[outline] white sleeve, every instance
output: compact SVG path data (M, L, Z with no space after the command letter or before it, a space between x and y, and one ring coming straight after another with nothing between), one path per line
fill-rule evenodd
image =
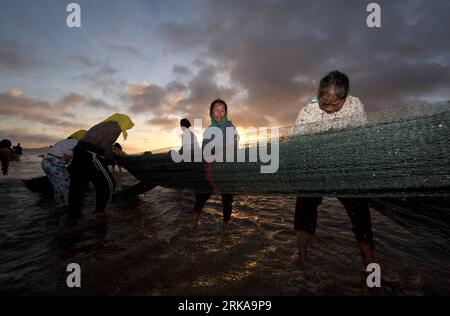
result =
M73 139L69 139L64 142L61 147L61 152L64 156L65 155L72 157L73 155L73 150L75 146L77 143L77 141Z
M355 123L359 126L367 124L368 122L367 114L366 114L363 103L358 99L360 98L354 98L354 115L353 119Z
M307 104L309 105L303 107L299 112L294 125L292 129L292 135L299 135L308 133L312 122L307 112L307 107L311 104Z

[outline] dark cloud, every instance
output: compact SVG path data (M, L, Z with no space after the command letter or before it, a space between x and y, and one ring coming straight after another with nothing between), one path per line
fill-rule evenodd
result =
M44 144L53 144L60 140L60 138L42 134L30 133L29 131L21 129L0 129L0 139L10 139L13 143L20 142L22 143L22 146L28 146L27 144L33 143Z
M12 41L0 40L0 66L10 69L17 70L23 70L31 67L33 64L32 60L30 60L30 56L27 55L22 47L20 47L17 43Z
M108 76L104 76L100 75L94 73L93 74L86 75L82 77L93 87L100 90L105 95L115 95L118 90L122 90L126 85L125 81Z
M188 87L184 83L177 81L172 81L168 83L165 88L168 94L179 94L184 93L188 91Z
M429 96L438 95L450 96L450 65L444 65L427 62L417 62L412 65L404 61L399 61L395 64L391 65L389 69L380 68L374 63L369 63L354 70L353 83L353 89L363 96L366 103L370 105L373 110L379 110L385 108L406 106L412 103L425 103Z
M54 105L54 107L57 107L61 109L65 109L79 106L83 104L84 101L85 103L86 98L81 94L76 92L72 92L65 96Z
M19 72L26 71L37 68L50 65L55 66L55 64L36 55L35 51L27 46L12 40L7 40L0 38L0 69L2 68L13 71Z
M71 56L66 59L75 66L81 66L85 68L88 68L96 72L94 73L98 75L110 76L115 74L119 71L113 67L108 63L104 61L99 60L95 60L87 56L78 55L76 56Z
M157 117L159 118L154 118L146 121L146 124L152 127L157 127L161 129L171 130L172 129L175 127L177 127L179 123L179 120L173 118L163 117Z
M89 68L99 68L106 65L105 64L104 62L96 61L87 56L83 56L77 55L79 56L72 56L68 57L68 61L72 62L76 65L77 65Z
M101 76L112 76L116 74L118 72L117 69L114 68L108 65L100 67L97 71L96 74L96 75Z
M100 99L93 98L86 102L86 105L92 108L110 110L108 111L113 111L117 110L117 108Z
M102 100L87 98L81 94L76 92L69 93L56 102L52 103L24 95L21 91L13 89L0 94L0 118L19 118L38 123L45 124L51 126L66 127L70 127L74 129L78 129L86 127L84 123L80 123L73 120L75 114L66 112L82 106L112 110L116 109Z
M165 50L172 52L181 52L188 46L190 50L197 48L202 47L208 34L207 29L205 25L193 23L169 22L164 22L157 28L156 33L157 36L164 40L167 39L172 39L166 43L169 45Z
M189 91L189 96L179 102L179 108L185 110L187 114L200 119L206 111L204 110L209 108L210 103L215 99L220 98L224 100L230 100L237 92L235 88L226 86L220 82L218 76L224 69L210 64L208 64L197 72L193 78L187 83L187 88Z
M165 88L155 84L147 84L145 83L140 85L130 85L128 89L128 93L125 99L129 99L131 101L131 105L130 109L133 113L158 112L161 108L167 101L167 94Z
M127 84L122 80L117 78L119 71L108 63L100 60L95 60L87 56L76 55L68 57L68 61L77 67L81 66L87 72L76 78L79 78L87 82L90 86L101 90L105 95L114 93L118 90L124 87Z
M65 100L72 102L76 101L74 95L68 95L56 103L60 105L60 107L35 98L24 96L19 90L10 90L0 94L0 112L2 117L16 117L49 125L60 126L70 126L77 127L80 125L61 120L58 114L60 114L68 107L62 102Z
M188 76L192 75L193 74L191 70L188 67L180 65L175 65L173 68L173 72L175 75Z
M228 1L204 1L203 10L197 19L181 22L166 22L158 28L160 38L167 49L193 53L203 57L192 66L202 67L209 62L222 67L229 75L233 90L219 89L211 79L212 75L207 66L186 84L191 95L179 105L186 105L188 113L199 114L213 96L232 97L235 87L244 90L246 95L245 101L236 103L238 109L234 114L237 125L249 125L253 123L266 124L276 119L280 125L292 124L299 109L310 97L314 96L318 80L329 71L336 69L346 72L352 80L352 93L361 98L369 110L410 104L414 100L423 100L437 95L450 99L449 80L450 41L446 40L450 35L450 2L441 0L431 2L422 0L402 1L377 1L382 7L382 29L371 29L366 26L366 2L354 0L342 1L311 1L232 0Z
M172 128L178 124L176 119L172 117L187 117L192 119L197 118L208 119L208 111L210 103L217 98L228 100L232 99L237 93L236 89L221 83L218 77L224 69L215 65L203 63L201 68L195 73L192 69L187 69L192 75L186 82L172 81L163 86L153 84L145 83L137 85L130 85L126 95L122 98L130 103L130 111L134 113L150 113L158 118L149 121L149 123Z
M76 115L72 113L68 112L65 112L60 115L69 119L75 119L76 117Z
M142 57L140 51L131 45L127 45L123 44L108 42L102 42L101 45L108 49L110 52L114 52L120 54L132 55L138 57Z

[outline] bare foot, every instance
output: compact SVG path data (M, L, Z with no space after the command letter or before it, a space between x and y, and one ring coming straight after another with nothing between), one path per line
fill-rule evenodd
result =
M223 221L222 224L219 229L223 232L229 232L231 229L229 222L230 224L230 222Z
M372 263L376 263L373 246L370 243L362 241L357 243L359 244L358 245L360 250L363 266L366 267L370 264Z
M106 211L102 213L98 213L94 215L95 219L95 221L100 221L98 222L106 221L110 220L113 216L112 212L110 212Z
M196 213L192 213L192 226L194 229L198 228L199 224L199 222L200 214Z
M297 256L299 261L302 262L302 263L307 261L307 247L306 245L302 245L298 247L298 249Z

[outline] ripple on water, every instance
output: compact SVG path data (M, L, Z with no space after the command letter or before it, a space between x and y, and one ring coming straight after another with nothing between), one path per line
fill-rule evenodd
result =
M309 262L302 264L295 258L296 242L293 226L295 197L235 196L233 221L227 227L223 228L220 196L212 196L202 213L200 229L192 230L190 225L193 196L191 191L176 191L159 187L137 198L126 201L114 197L110 210L115 214L107 224L87 225L78 231L68 232L58 226L59 211L38 195L28 192L21 180L42 175L38 159L31 157L31 161L12 163L10 177L0 179L0 291L18 294L70 294L233 295L368 295L361 285L359 252L345 211L336 199L325 199L320 207L316 239L309 253ZM449 294L450 282L450 254L432 243L412 234L381 214L373 211L372 218L377 246L377 255L384 271L401 279L402 286L397 295ZM71 262L80 263L83 273L83 288L75 292L65 289L66 265ZM94 208L93 192L89 192L83 212L89 217ZM126 173L119 179L123 185L134 180ZM387 296L394 293L386 291Z

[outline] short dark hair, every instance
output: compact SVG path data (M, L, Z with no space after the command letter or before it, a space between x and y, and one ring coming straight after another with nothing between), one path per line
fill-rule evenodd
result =
M214 107L216 104L220 104L224 105L226 113L227 111L228 113L227 106L227 105L225 101L221 99L216 99L211 103L210 108L210 114L212 114Z
M333 71L328 73L325 77L321 79L319 86L318 96L319 100L324 97L330 94L331 91L333 91L336 97L341 100L346 99L348 95L350 85L348 76L341 72L337 71Z
M2 140L0 142L0 148L10 148L12 146L12 142L10 140L6 139Z
M188 128L192 127L191 126L191 124L189 120L185 118L184 118L180 120L180 126Z
M115 143L113 146L113 147L118 149L121 150L122 150L122 146L118 143Z

